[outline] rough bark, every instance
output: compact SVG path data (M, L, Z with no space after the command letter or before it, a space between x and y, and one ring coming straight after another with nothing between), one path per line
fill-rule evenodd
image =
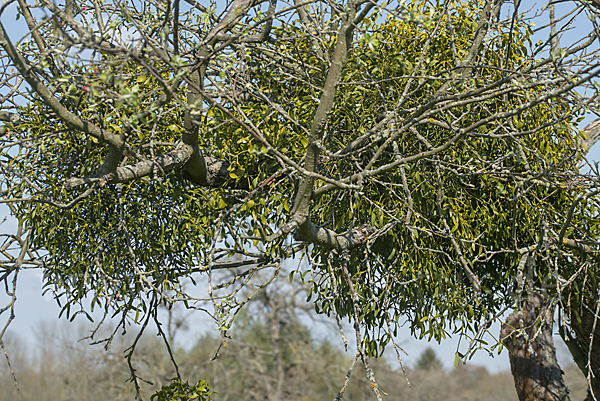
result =
M516 390L520 401L565 401L570 400L568 389L564 383L563 373L558 364L552 334L554 309L544 304L545 296L540 293L532 293L523 304L521 308L513 312L502 327L501 337L509 352L511 371L514 378Z

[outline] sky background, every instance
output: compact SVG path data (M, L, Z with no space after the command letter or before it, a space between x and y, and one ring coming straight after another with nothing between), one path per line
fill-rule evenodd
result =
M20 272L17 291L16 316L9 330L14 335L34 349L38 340L36 336L42 321L51 325L68 324L64 317L59 321L58 317L60 309L50 293L42 297L42 273L38 270L25 270ZM404 363L412 365L424 349L431 346L437 353L446 368L453 367L458 344L458 338L447 339L438 344L434 342L420 341L413 338L407 328L402 328L396 340L409 354L403 358ZM479 351L469 363L485 366L490 372L510 370L507 351L489 356L486 351ZM179 344L191 344L207 330L214 330L214 324L198 312L190 317L190 330L179 338ZM14 14L15 3L12 4L2 17L2 22L13 38L22 36L22 21L15 21ZM581 38L582 32L589 32L589 21L582 19L560 40L563 44L575 41ZM328 337L331 342L343 345L339 335L321 325L317 325L312 328L316 338ZM562 366L569 363L571 359L560 337L555 336L559 359ZM14 228L14 222L9 219L0 228L0 232L11 232ZM590 159L600 161L600 148L594 147L589 154ZM0 307L6 304L8 298L4 293L0 291ZM560 4L556 14L561 15L561 9L568 9L570 4ZM499 323L490 330L495 336L500 332ZM581 124L581 128L593 120L594 116L590 115ZM464 339L459 350L464 352L469 345ZM389 360L396 359L391 348L387 355ZM0 206L0 216L7 215L5 206ZM0 317L0 324L4 324L6 313ZM351 343L351 328L346 331ZM75 320L86 320L83 316ZM148 333L154 333L151 328ZM354 355L349 350L349 356Z

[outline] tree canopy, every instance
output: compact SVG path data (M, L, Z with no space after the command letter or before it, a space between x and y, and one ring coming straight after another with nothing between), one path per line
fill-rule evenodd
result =
M168 2L68 1L64 4L43 0L35 4L15 0L29 33L16 39L0 25L0 56L4 62L2 120L6 123L0 149L1 196L19 222L18 232L6 236L1 276L13 300L5 310L14 309L15 291L8 284L22 268L42 268L47 288L53 292L69 319L99 307L108 316L119 316L121 327L139 322L142 332L152 320L168 344L156 311L160 305L205 309L207 302L224 342L240 309L284 272L310 286L308 299L317 311L354 324L358 354L377 397L381 395L367 357L378 356L395 337L398 326L407 322L415 336L439 340L455 333L472 340L465 357L481 346L493 351L509 338L530 341L525 327L511 327L496 344L485 345L481 336L510 308L522 314L532 305L547 312L533 314L532 327L551 326L555 306L562 312L561 333L590 381L591 397L599 391L598 342L593 343L598 301L597 268L598 249L597 166L587 165L586 152L598 140L597 125L579 126L585 114L596 111L596 78L600 71L595 53L597 11L595 3L574 2L575 14L592 21L592 30L571 45L562 39L575 22L548 5L549 24L534 29L537 15L508 8L502 1L320 2L235 1L205 5L192 0Z

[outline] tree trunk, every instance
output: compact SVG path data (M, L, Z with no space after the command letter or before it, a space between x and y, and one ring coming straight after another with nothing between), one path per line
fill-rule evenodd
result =
M555 348L552 337L553 319L554 308L550 308L544 304L545 296L540 293L534 293L529 296L520 309L513 312L501 329L501 338L504 344L508 348L512 374L514 378L517 393L520 401L570 401L567 388L563 380L563 373L557 362Z

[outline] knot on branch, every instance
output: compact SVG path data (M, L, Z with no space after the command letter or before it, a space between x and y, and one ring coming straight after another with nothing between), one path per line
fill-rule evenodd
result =
M377 230L369 224L364 224L360 226L350 230L346 233L342 235L348 236L349 244L348 249L360 246L366 244L370 236L374 234Z
M232 164L226 160L221 160L210 157L205 157L206 163L206 181L209 186L219 186L223 184L229 177L229 166Z

